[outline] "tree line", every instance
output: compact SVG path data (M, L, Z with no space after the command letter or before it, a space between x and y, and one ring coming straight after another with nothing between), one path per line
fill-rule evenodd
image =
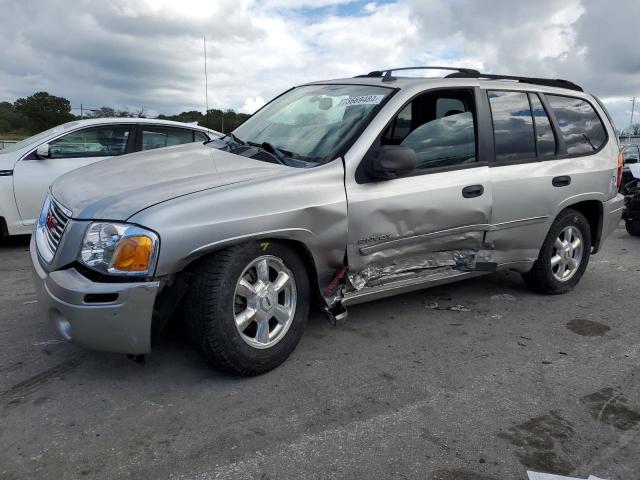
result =
M14 102L0 102L0 136L20 138L30 136L63 123L82 118L72 113L72 108L69 100L63 97L55 96L45 92L38 92L30 96L18 99ZM230 110L210 109L207 114L199 111L192 111L182 112L176 115L160 115L156 118L184 122L196 122L202 126L226 133L230 132L247 119L249 115ZM88 109L83 114L83 118L128 117L148 118L143 108L136 111L118 110L107 106L96 109Z

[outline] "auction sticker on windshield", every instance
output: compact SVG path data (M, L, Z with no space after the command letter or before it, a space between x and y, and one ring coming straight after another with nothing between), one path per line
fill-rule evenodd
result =
M342 107L358 105L372 105L379 104L383 99L386 95L364 95L360 96L355 96L342 99L337 106Z

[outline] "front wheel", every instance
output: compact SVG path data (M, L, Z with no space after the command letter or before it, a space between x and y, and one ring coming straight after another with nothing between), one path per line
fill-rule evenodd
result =
M239 375L257 375L270 370L283 363L297 345L305 329L309 308L309 280L303 263L295 252L283 245L272 242L242 244L219 252L204 260L194 273L195 277L186 300L185 311L190 336L211 364L216 368Z
M626 221L625 219L625 225L627 232L631 235L636 236L640 236L640 221L639 219L635 219L631 220L627 219Z
M575 210L567 209L560 213L552 225L531 271L523 274L523 278L528 287L538 292L548 294L561 294L572 290L581 278L585 271L590 257L591 239L590 225L584 215Z

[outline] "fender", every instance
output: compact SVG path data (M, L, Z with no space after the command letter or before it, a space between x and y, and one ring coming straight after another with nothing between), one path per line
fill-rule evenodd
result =
M337 160L311 169L291 169L283 174L220 187L179 197L150 207L132 216L127 221L141 225L160 233L160 248L156 276L172 275L179 272L198 258L229 246L252 240L280 239L299 243L309 252L314 265L320 290L324 290L338 271L343 267L347 238L347 204L344 183L344 170L342 162Z

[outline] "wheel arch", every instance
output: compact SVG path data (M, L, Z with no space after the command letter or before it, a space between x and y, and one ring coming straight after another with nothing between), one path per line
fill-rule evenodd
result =
M216 243L191 254L184 261L181 270L186 271L190 271L204 258L214 255L218 252L230 247L249 242L258 242L263 243L276 242L289 248L295 252L303 262L309 279L311 291L317 299L321 298L322 289L326 287L327 281L327 274L333 272L334 268L327 264L318 264L319 259L323 257L318 253L314 253L308 243L302 239L284 235L283 232L266 232L248 236L231 239ZM310 234L312 232L304 231Z
M592 199L582 201L565 206L562 211L569 209L575 210L583 214L588 221L591 233L591 242L592 254L597 253L600 247L603 227L603 203L599 200Z

